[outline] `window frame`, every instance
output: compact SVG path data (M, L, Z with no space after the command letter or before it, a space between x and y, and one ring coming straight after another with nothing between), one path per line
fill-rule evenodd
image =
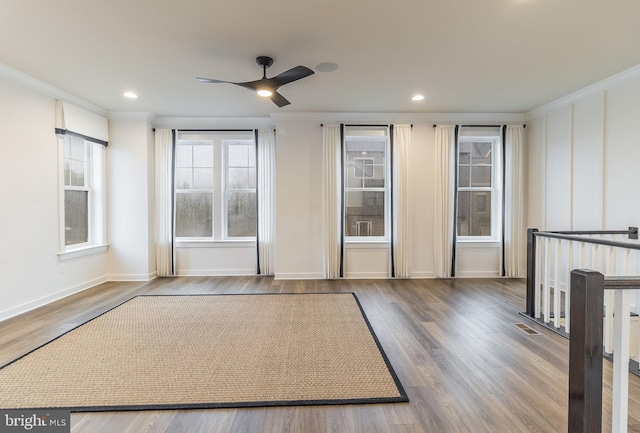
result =
M180 246L212 245L216 243L235 243L256 242L256 236L240 237L228 236L228 196L227 192L228 178L228 143L238 144L242 142L253 145L254 153L256 148L255 135L248 131L178 131L176 142L176 154L181 142L199 142L210 141L213 146L213 180L211 221L212 219L212 237L198 237L178 236L176 231L174 235L175 242ZM173 185L174 199L177 203L177 195L186 193L177 191L177 178ZM177 219L177 207L174 212L174 226ZM174 164L174 171L178 169L177 158ZM252 190L257 192L257 187Z
M380 243L389 244L391 233L391 156L390 128L386 126L345 126L342 156L342 177L343 181L342 194L342 230L345 244L369 243L367 244ZM347 200L348 192L384 192L384 236L347 236ZM365 172L364 167L368 164L363 164L362 169L363 176L356 176L357 160L375 160L366 156L354 157L353 165L347 162L347 142L351 139L355 141L364 141L368 140L381 141L384 136L384 187L364 187L364 179L375 179L375 161L371 164L372 170L372 176L364 176ZM351 166L353 169L353 178L363 179L363 187L348 187L348 181ZM357 220L356 225L361 224L363 220Z
M98 252L106 251L107 246L106 239L106 169L105 146L97 140L67 131L64 135L58 137L59 202L59 247L58 256L61 261L67 260ZM65 195L66 191L87 191L87 241L66 245L66 210ZM84 186L67 185L65 166L67 159L65 151L66 146L71 144L71 140L82 140L84 148L85 161L84 176Z
M456 146L456 165L455 169L456 183L456 221L454 222L456 233L456 240L461 243L484 242L501 242L502 232L501 228L503 223L502 219L502 165L501 161L502 143L500 132L496 131L489 133L469 133L459 136ZM459 234L459 229L458 220L460 216L459 209L459 198L460 192L468 192L487 192L490 196L491 206L489 210L491 214L491 233L488 235L467 236ZM472 164L472 160L467 164L461 164L460 159L461 144L466 142L483 142L491 144L491 164ZM461 187L459 182L460 170L461 166L491 166L491 186L475 186ZM470 169L470 180L472 175Z

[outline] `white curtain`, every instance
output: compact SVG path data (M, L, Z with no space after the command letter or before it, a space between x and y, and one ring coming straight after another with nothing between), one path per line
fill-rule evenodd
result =
M411 125L394 125L393 134L393 157L394 165L393 169L394 177L393 181L394 187L393 195L394 199L394 243L393 247L395 276L399 278L409 278L410 274L410 268L409 263L411 247L411 241L409 223L409 197Z
M325 125L323 127L323 171L324 175L323 190L323 226L324 248L323 262L324 266L324 278L335 279L340 277L341 232L342 226L340 201L341 193L340 189L341 163L340 152L341 146L340 125Z
M526 275L525 251L526 241L526 229L524 223L524 130L522 125L506 126L505 155L505 237L504 241L505 277L522 277Z
M435 129L436 165L435 173L436 179L436 189L434 219L434 276L438 278L447 278L451 276L453 242L454 212L454 180L455 170L454 166L455 138L455 125L438 125Z
M275 154L276 148L275 131L272 129L258 129L257 146L257 172L258 182L257 186L258 198L258 234L257 238L258 246L258 254L260 274L267 275L274 275L274 240L275 208Z
M163 277L174 275L173 238L173 211L172 207L173 187L172 183L173 161L173 137L172 130L166 129L156 129L155 134L155 243L157 275Z

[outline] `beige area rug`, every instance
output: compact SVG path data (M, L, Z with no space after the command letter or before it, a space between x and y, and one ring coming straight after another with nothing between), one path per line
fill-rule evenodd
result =
M53 408L88 411L204 408L396 402L409 401L353 293L334 294L187 295L181 296L138 296L72 330L0 369L0 408Z

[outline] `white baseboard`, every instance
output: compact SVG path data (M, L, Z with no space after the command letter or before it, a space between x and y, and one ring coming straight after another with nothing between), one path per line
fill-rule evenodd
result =
M256 269L237 269L235 270L177 270L176 273L177 276L251 276L256 275Z
M321 273L276 273L274 276L274 280L305 280L324 279L324 275Z
M420 279L424 279L435 278L435 272L431 271L423 271L421 272L415 272L411 273L410 278Z
M69 288L56 292L21 305L0 312L0 321L3 321L51 303L101 284L108 281L107 277L103 276Z
M461 272L456 272L456 277L463 278L497 278L501 276L499 271L463 271Z
M106 281L113 282L136 281L149 281L155 279L158 273L154 272L149 274L113 274L107 275Z
M344 276L345 279L391 279L391 278L388 272L347 272Z

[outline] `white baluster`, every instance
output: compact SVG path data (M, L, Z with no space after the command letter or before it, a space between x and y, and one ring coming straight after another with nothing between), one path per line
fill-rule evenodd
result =
M565 332L570 333L570 299L571 291L570 276L570 272L574 269L573 258L574 260L573 253L574 246L572 241L568 241L568 253L567 266L568 268L566 273L567 277L566 281L567 281L565 292L564 309L565 307Z
M551 261L550 254L550 238L545 238L545 242L544 251L545 258L544 275L543 292L542 296L543 300L542 311L543 319L544 323L549 323L550 319L550 265Z
M561 240L556 238L556 263L554 275L555 282L554 283L554 300L553 304L554 318L553 322L556 329L560 327L561 305L560 307L561 293L560 270L562 265L561 258Z
M613 385L612 424L612 433L627 433L628 403L628 390L630 327L630 295L628 290L615 290L615 309L614 332Z

